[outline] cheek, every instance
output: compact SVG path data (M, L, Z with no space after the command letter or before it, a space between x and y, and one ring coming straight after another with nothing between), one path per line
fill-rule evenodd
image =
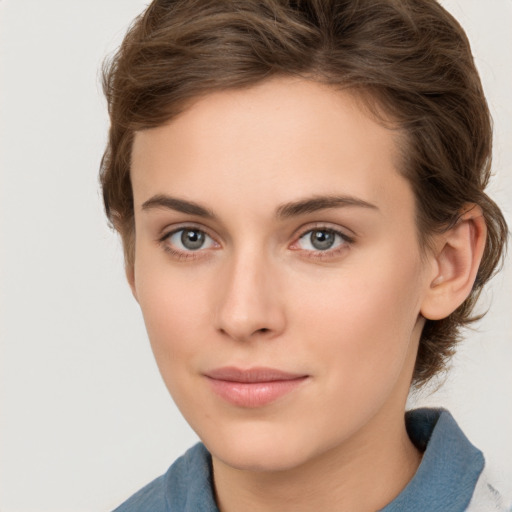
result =
M154 263L147 265L141 258L140 263L141 271L136 275L138 300L142 311L149 338L157 363L161 370L170 366L179 366L178 361L184 357L192 356L197 350L198 343L204 339L209 322L209 315L205 312L207 289L205 282L181 271L172 271L167 264L160 268Z
M310 283L301 293L303 299L295 313L298 322L297 331L309 332L308 339L313 349L335 363L336 367L344 369L338 374L351 382L363 382L387 374L391 376L398 374L407 355L419 311L419 267L416 260L406 261L397 266L391 252L387 258L380 256L378 265L373 257L341 270L337 275L319 283ZM323 346L323 352L318 351L318 345Z

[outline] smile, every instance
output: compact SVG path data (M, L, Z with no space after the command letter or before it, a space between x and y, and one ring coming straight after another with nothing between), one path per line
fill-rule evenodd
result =
M239 407L252 408L261 407L271 403L296 389L307 379L309 375L293 374L270 368L256 368L245 370L232 367L226 367L214 370L205 374L213 391L219 396L231 404Z

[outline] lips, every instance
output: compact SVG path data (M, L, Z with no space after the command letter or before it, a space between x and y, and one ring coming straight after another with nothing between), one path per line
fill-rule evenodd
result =
M238 407L252 408L263 407L290 393L303 384L307 379L309 375L291 373L271 368L260 367L244 370L233 367L224 367L209 371L205 375L213 391L224 400Z

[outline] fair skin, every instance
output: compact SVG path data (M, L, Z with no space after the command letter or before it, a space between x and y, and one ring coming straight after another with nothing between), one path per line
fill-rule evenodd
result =
M216 497L221 511L376 511L392 501L412 478L422 458L407 436L403 416L424 318L442 318L455 309L469 293L483 248L485 226L477 208L469 209L457 227L435 238L432 251L421 250L414 218L414 197L409 184L397 171L399 159L394 134L371 119L349 92L336 91L311 81L281 77L245 90L215 92L200 99L167 125L137 133L131 158L136 228L135 266L126 270L134 294L140 305L160 372L179 409L212 454ZM277 383L265 382L272 372L280 374ZM238 383L247 375L257 382Z

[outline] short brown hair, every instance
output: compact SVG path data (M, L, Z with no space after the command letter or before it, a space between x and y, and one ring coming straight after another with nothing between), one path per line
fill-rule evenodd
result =
M155 0L130 28L120 48L104 66L104 89L108 102L111 124L108 143L101 165L101 181L106 212L109 219L122 236L127 267L134 264L134 212L130 173L131 148L135 132L167 122L184 109L189 101L214 91L250 86L275 76L300 76L337 87L358 91L390 117L404 135L402 172L410 182L416 197L417 223L421 241L427 243L429 234L442 231L456 224L465 205L472 203L481 206L488 230L486 248L472 292L465 302L447 318L437 321L427 321L422 334L413 380L416 385L422 384L443 369L459 338L460 328L475 319L471 314L482 287L494 274L503 255L507 234L506 223L500 210L484 191L490 177L492 136L491 119L467 38L457 21L434 0Z

